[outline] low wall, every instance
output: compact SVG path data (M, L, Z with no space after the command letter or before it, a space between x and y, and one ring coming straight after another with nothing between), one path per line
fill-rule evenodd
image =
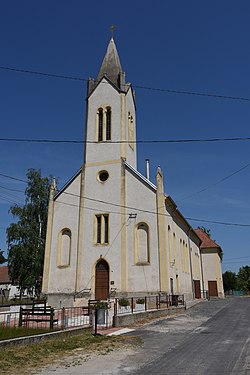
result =
M146 319L163 317L178 314L185 312L185 307L175 307L177 308L169 309L165 309L146 311L141 312L137 312L133 314L122 315L118 315L113 317L113 326L116 327L120 327L130 325L132 324Z
M56 331L43 334L14 338L12 339L8 339L0 341L0 349L6 347L23 345L40 343L41 342L45 340L48 340L60 337L61 336L72 336L79 335L80 332L88 328L90 328L90 326L87 327L75 328L74 328L61 331Z

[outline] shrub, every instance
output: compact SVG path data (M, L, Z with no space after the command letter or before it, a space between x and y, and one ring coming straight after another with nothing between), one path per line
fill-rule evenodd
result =
M120 306L129 306L130 304L129 300L125 298L120 298L118 302Z
M94 309L106 309L106 310L110 308L111 307L108 302L104 301L96 301L98 302L94 305Z
M144 304L145 303L145 299L143 298L139 298L136 300L136 304Z

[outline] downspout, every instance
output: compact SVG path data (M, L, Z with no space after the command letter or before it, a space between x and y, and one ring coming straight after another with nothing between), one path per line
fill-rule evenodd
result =
M201 270L202 281L203 295L203 299L204 297L205 290L204 283L204 278L203 269L202 254L201 250L199 247L200 252L200 256Z
M191 254L190 239L190 235L189 237L190 232L192 229L191 227L188 231L188 240L189 252L190 268L191 285L193 297L193 300L195 296L194 293L194 286L193 277L192 262Z

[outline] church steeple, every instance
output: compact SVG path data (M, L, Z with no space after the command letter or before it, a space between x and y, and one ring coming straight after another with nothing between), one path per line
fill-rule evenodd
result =
M120 89L122 89L121 85L125 85L125 76L123 70L122 72L122 68L117 50L113 37L111 37L110 41L107 48L102 64L96 79L96 83L97 83L105 76L114 84Z
M134 168L136 168L136 118L135 113L136 111L134 94L130 83L125 83L125 73L123 72L116 46L112 35L110 40L98 74L95 80L91 79L88 80L87 103L86 142L85 151L85 163L99 163L103 161L115 161L125 159Z

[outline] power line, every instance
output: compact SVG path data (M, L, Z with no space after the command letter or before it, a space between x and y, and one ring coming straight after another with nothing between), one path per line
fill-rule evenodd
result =
M221 99L225 99L241 101L250 101L250 98L246 97L226 95L222 95L211 93L198 92L194 91L180 90L164 88L160 88L152 87L141 85L133 85L134 88L152 91L163 92L175 94L187 95L196 96L207 97ZM15 68L4 66L0 66L0 69L9 71L22 73L27 74L38 75L53 78L65 79L70 80L87 82L89 80L86 78L81 77L64 75L48 73L45 72L35 71L24 69ZM106 83L105 81L101 83Z
M25 183L27 184L28 182L24 180L14 177L3 174L0 173L0 176L8 178L14 180Z
M115 207L124 208L141 212L152 214L157 214L157 212L138 208L130 206L122 205L113 203L84 196L83 197L84 199L96 202L110 205ZM191 217L187 217L186 220L188 220L198 222L202 222L221 225L229 226L246 227L250 227L250 224L234 223L218 221L209 220L193 218ZM27 181L6 175L0 173L0 176L2 176L26 183L27 183ZM60 194L66 194L80 198L80 195L75 194L62 191L61 193L59 192ZM64 202L57 201L57 202L68 205L78 207L80 206ZM161 215L170 217L172 215L166 214L159 214ZM89 209L97 211L96 209L92 208L87 208ZM115 213L120 214L120 212L112 212Z
M227 222L216 221L201 219L194 218L188 217L185 218L188 220L198 222L202 222L214 224L218 224L227 226L231 226L246 227L250 227L250 224L233 223Z
M181 199L176 202L182 202L182 201L195 195L203 192L214 186L215 186L221 183L238 173L247 168L250 164L247 164L234 172L226 176L213 184L210 185L194 193L188 195Z
M146 210L135 207L117 204L114 203L83 196L84 199L99 203L107 204L113 206L117 207L124 208L141 212L146 213L163 216L171 217L171 215L169 214L164 214L158 213L155 211ZM229 226L246 227L250 227L250 224L235 223L218 221L209 220L193 218L191 217L187 217L184 219L191 221L199 222L203 222L221 225ZM80 196L76 194L65 192L60 192L63 194L74 196L80 198ZM57 202L66 204L67 205L69 203L63 202L57 201ZM79 205L69 204L78 207L79 207ZM95 210L94 207L93 210Z
M164 143L192 143L215 142L220 142L243 141L250 141L250 137L234 137L232 138L215 138L193 139L172 139L150 140L135 140L133 141L123 140L105 141L105 144L125 144L129 143L140 144L150 144L157 143L155 144ZM0 138L0 142L11 142L44 143L52 143L75 144L98 144L98 141L84 140L72 140L50 139L36 139L14 138Z
M250 258L250 256L247 256L243 257L238 257L225 259L225 261L223 258L223 262L225 262L233 260L237 260L241 259Z
M17 189L9 188L2 186L0 186L1 189L3 189L11 191L25 193L25 191Z

